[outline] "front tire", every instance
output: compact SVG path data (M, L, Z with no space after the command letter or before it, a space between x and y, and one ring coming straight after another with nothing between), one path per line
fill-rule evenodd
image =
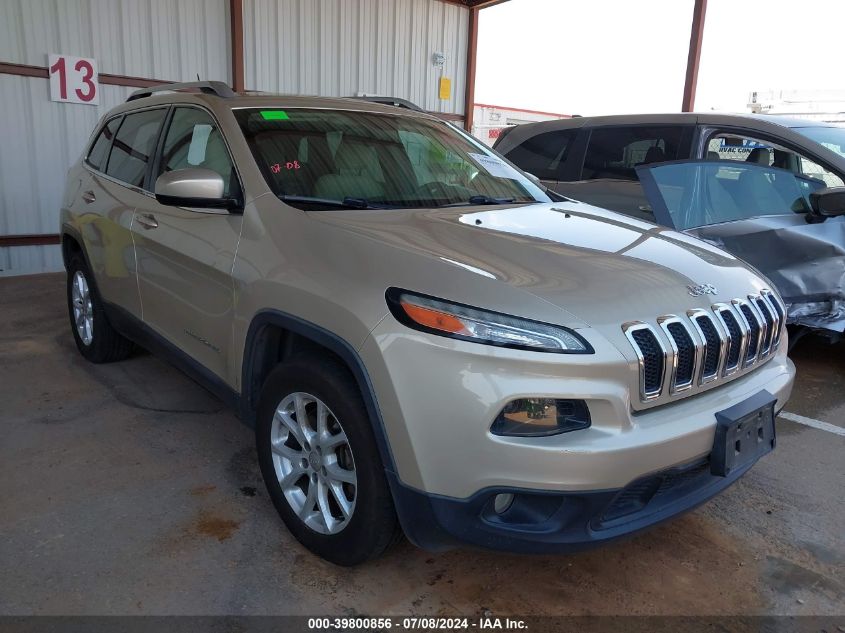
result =
M114 329L106 317L102 301L94 284L94 280L81 254L74 254L68 263L67 272L67 300L71 329L78 349L85 358L94 363L107 363L122 360L131 355L133 344Z
M392 543L397 531L397 522L392 500L366 410L356 383L345 367L330 357L313 355L295 358L272 371L264 386L259 403L256 436L259 461L264 480L273 503L289 530L300 543L319 556L337 565L352 566L378 556Z

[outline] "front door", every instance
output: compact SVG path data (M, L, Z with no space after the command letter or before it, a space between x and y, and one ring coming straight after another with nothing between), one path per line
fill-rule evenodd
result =
M136 208L133 227L138 269L139 288L145 324L231 385L235 383L227 371L228 356L232 337L233 291L231 272L242 225L242 215L222 210L196 209L162 205L152 197L145 208ZM198 107L174 107L169 120L152 180L164 172L193 167L203 167L217 172L223 177L226 195L236 196L240 186L228 149L216 122L208 112Z

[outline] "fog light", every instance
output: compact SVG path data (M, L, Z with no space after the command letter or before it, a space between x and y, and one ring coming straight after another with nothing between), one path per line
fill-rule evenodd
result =
M510 493L501 493L503 494L498 494L494 497L493 506L494 511L498 514L504 514L511 506L514 499L514 495Z
M542 398L521 398L508 403L499 414L491 427L491 432L496 435L513 436L547 436L587 428L591 423L589 411L585 401Z

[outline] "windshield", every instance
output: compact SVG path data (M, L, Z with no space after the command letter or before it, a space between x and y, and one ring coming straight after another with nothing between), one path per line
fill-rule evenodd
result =
M452 205L551 202L550 198L521 172L481 144L443 122L412 116L336 110L245 108L234 112L254 156L272 191L293 206L309 210L342 207L410 208Z
M839 127L808 127L806 128L798 128L797 131L805 136L835 152L841 156L845 157L845 128Z
M782 169L744 162L685 161L652 166L637 167L637 172L658 222L679 230L763 216L805 213L810 210L809 193L825 187L824 181Z

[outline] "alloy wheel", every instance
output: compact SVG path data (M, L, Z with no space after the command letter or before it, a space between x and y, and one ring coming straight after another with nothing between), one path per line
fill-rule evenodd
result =
M72 289L71 296L74 321L79 337L86 346L91 344L93 339L93 308L92 299L88 283L82 271L77 270L74 275L72 283Z
M315 396L302 392L288 394L277 406L272 423L270 442L275 473L287 502L302 522L316 532L323 534L335 534L346 528L354 512L357 492L357 477L351 448L341 424L325 403Z

